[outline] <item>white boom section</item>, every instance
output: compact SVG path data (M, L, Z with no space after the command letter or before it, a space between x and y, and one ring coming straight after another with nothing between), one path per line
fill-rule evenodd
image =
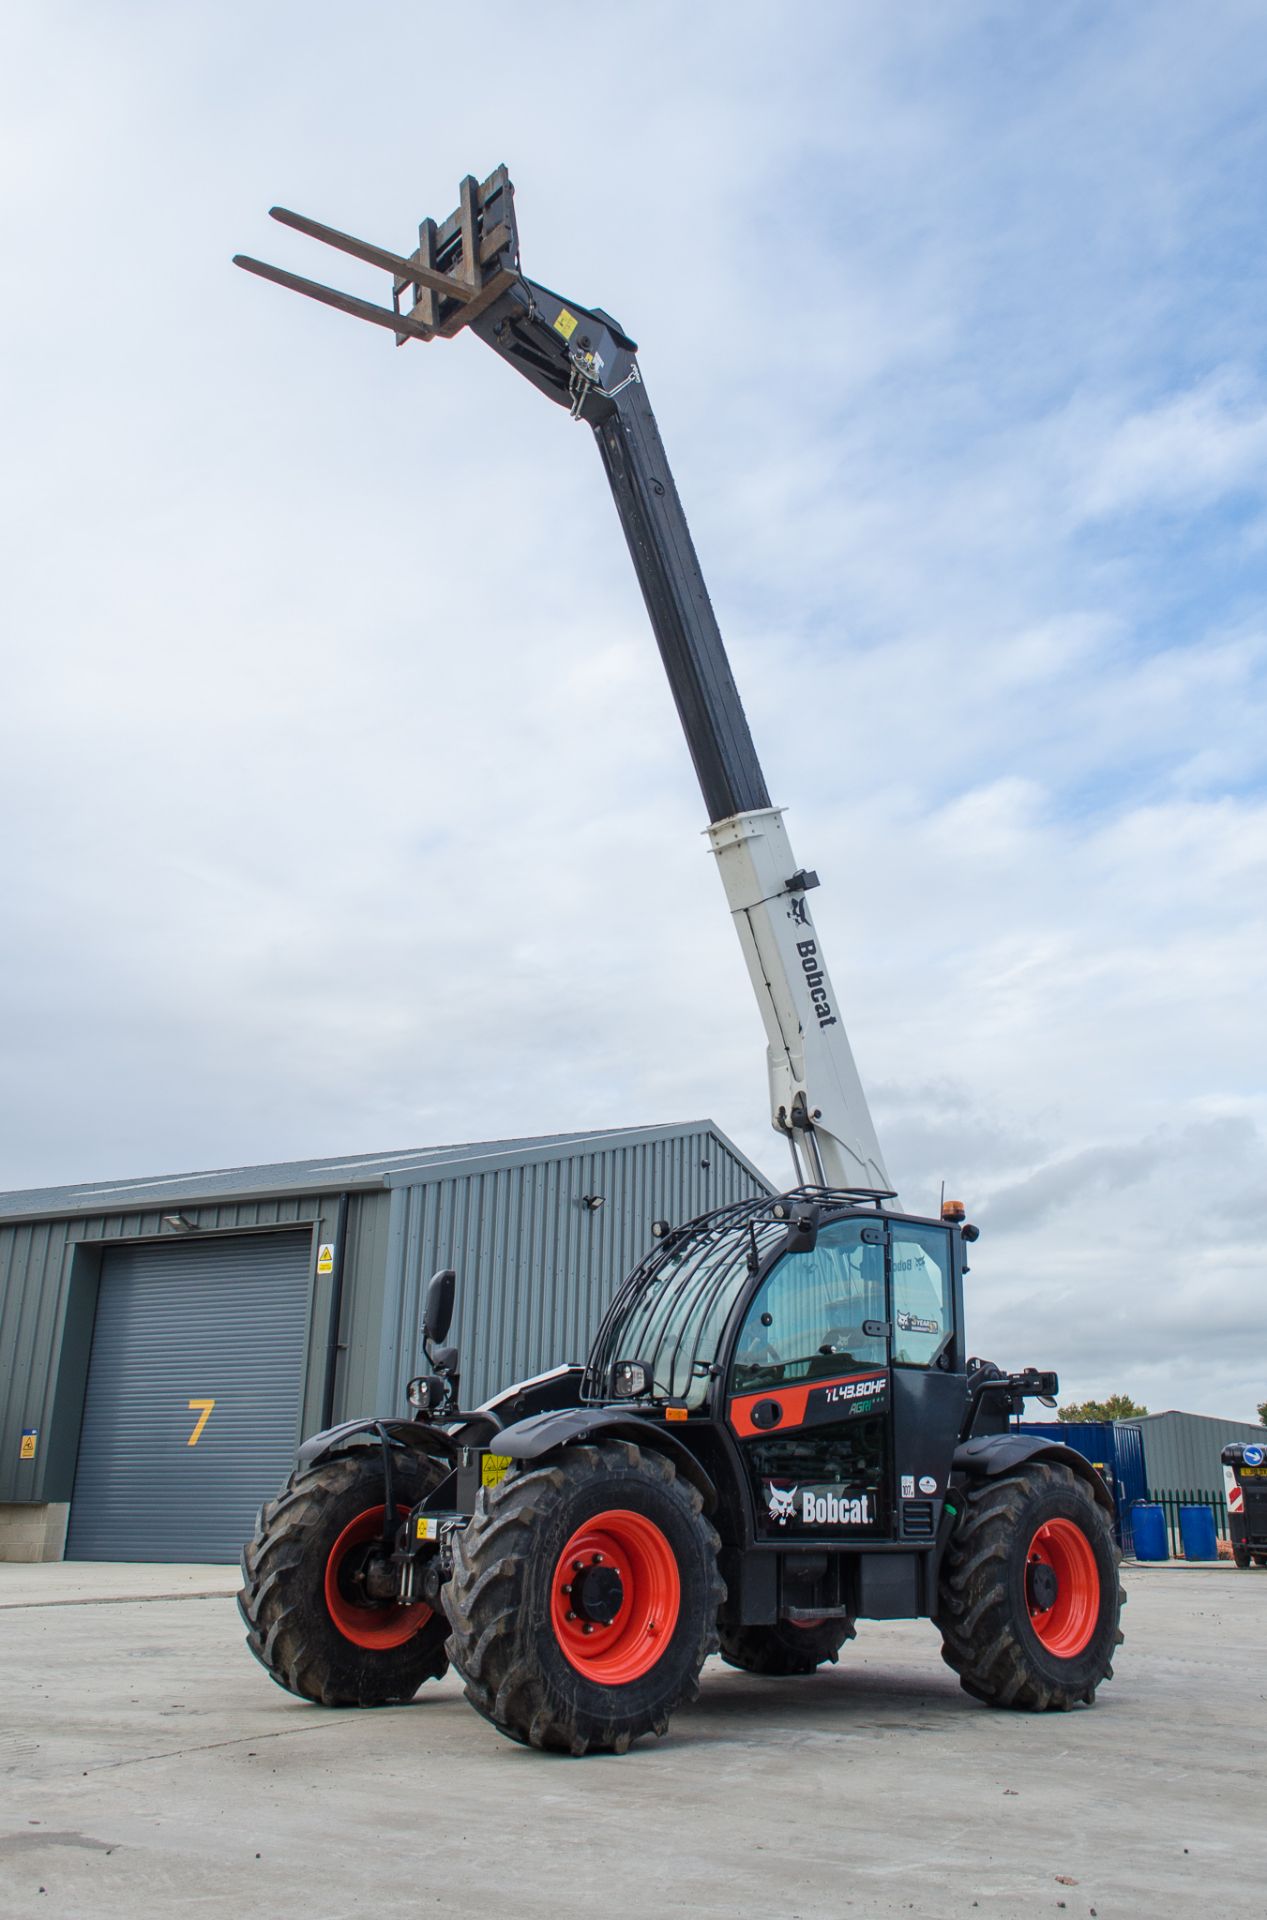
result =
M797 871L779 809L771 808L737 814L712 824L708 831L767 1033L772 1125L789 1139L798 1173L812 1184L886 1194L893 1192L803 888L788 886Z

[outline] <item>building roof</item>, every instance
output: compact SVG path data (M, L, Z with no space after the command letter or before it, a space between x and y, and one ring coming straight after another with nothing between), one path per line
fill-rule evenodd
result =
M602 1129L337 1157L0 1192L0 1220L106 1213L221 1198L338 1191L412 1185L451 1174L493 1171L499 1166L578 1153L617 1150L660 1138L708 1132L760 1182L769 1188L768 1180L709 1120L629 1129Z

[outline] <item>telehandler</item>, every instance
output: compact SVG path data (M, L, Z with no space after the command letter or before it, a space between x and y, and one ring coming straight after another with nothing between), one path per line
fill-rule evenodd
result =
M988 1705L1041 1711L1091 1703L1122 1637L1112 1498L1094 1468L1073 1450L1010 1427L1029 1396L1054 1404L1054 1372L1008 1372L967 1354L963 1307L967 1249L979 1236L956 1201L932 1218L904 1211L889 1180L809 906L817 875L795 863L779 809L772 807L631 340L609 313L559 296L522 273L511 182L503 166L481 184L468 176L446 221L422 221L417 249L399 255L276 207L274 218L391 275L391 306L380 306L241 255L237 265L392 332L398 342L451 337L466 328L595 435L702 790L712 846L766 1028L772 1123L792 1150L790 1190L727 1206L686 1222L654 1221L649 1252L612 1298L587 1359L512 1385L472 1412L459 1410L459 1353L446 1342L456 1295L451 1269L430 1282L421 1336L428 1369L409 1382L406 1416L353 1419L307 1440L281 1496L264 1504L244 1558L240 1603L252 1652L284 1689L327 1706L402 1703L453 1662L473 1706L507 1736L544 1750L622 1752L694 1698L710 1653L752 1674L803 1675L836 1658L859 1619L932 1618L963 1688Z

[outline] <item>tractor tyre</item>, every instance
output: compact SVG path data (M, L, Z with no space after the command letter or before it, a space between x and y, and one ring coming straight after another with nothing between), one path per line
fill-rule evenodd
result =
M825 1663L836 1664L840 1648L857 1633L852 1620L828 1618L804 1626L785 1620L772 1625L724 1626L720 1629L720 1654L728 1665L749 1673L777 1677L809 1674Z
M717 1648L717 1614L726 1592L716 1564L720 1541L702 1511L702 1497L660 1453L622 1441L570 1448L543 1463L514 1465L499 1485L481 1488L472 1520L455 1542L455 1565L443 1599L452 1629L446 1649L473 1707L509 1738L536 1748L568 1753L623 1752L644 1733L663 1735L673 1712L696 1698L702 1661Z
M1112 1677L1112 1656L1123 1638L1118 1619L1126 1598L1119 1585L1119 1555L1106 1517L1088 1485L1062 1464L1035 1462L961 1490L961 1510L943 1556L936 1622L943 1635L943 1656L970 1695L990 1705L1028 1711L1062 1710L1093 1701L1098 1684Z
M261 1506L254 1539L244 1548L238 1605L247 1628L247 1645L277 1684L292 1693L323 1705L371 1707L409 1702L423 1683L446 1672L444 1618L428 1606L369 1602L356 1588L356 1572L368 1546L381 1537L384 1513L382 1461L378 1450L358 1449L293 1473L279 1498ZM394 1490L401 1519L444 1478L445 1466L417 1455L393 1455Z
M1247 1547L1232 1546L1232 1556L1234 1564L1238 1570L1246 1570L1250 1567L1252 1557L1251 1552Z

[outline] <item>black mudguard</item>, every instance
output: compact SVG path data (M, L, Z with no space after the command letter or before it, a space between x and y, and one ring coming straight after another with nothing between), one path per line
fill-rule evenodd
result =
M385 1431L391 1444L398 1448L430 1456L441 1455L451 1460L455 1452L455 1445L449 1435L434 1427L424 1427L415 1422L392 1419L361 1418L344 1422L306 1438L298 1449L297 1459L300 1470L305 1470L323 1460L338 1454L363 1448L382 1448L381 1430Z
M682 1442L649 1419L608 1408L587 1408L548 1412L528 1418L506 1428L487 1443L490 1450L520 1461L539 1461L569 1445L596 1437L624 1439L664 1454L685 1479L700 1491L708 1511L715 1509L717 1497L715 1485L697 1459Z
M996 1477L1029 1460L1052 1462L1067 1466L1090 1486L1096 1499L1113 1521L1117 1518L1113 1499L1101 1476L1084 1456L1063 1444L1032 1435L1007 1433L977 1437L960 1445L953 1454L952 1467L955 1472L971 1479Z

